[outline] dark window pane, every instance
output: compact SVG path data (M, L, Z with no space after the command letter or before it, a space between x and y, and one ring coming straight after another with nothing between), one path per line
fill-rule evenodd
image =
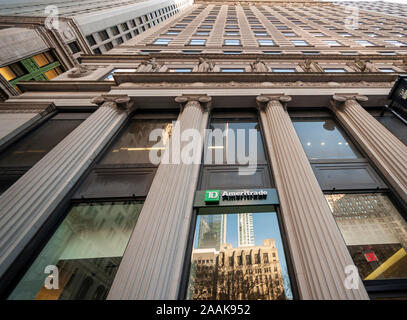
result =
M226 300L259 299L263 300L292 299L292 294L277 217L275 212L228 214L198 215L195 232L194 246L192 254L189 282L188 286L187 299L200 300L212 299L217 300ZM276 260L269 261L267 256L276 255Z
M205 164L233 164L248 165L249 161L248 158L251 157L254 163L265 163L266 160L259 125L257 122L213 122L210 127L213 133L209 137L208 143L205 149Z
M376 119L384 126L397 137L406 145L407 145L407 125L393 115L384 115L386 116L376 117Z
M5 150L0 156L0 167L31 167L42 158L61 141L78 126L80 125L83 120L81 119L71 119L67 120L59 119L50 119L45 123L31 132L30 132L20 140Z
M402 217L386 195L379 193L367 193L363 194L330 194L326 196L336 222L340 230L354 262L358 268L360 275L363 280L373 280L397 278L407 278L407 223Z
M120 164L151 163L149 155L153 151L159 158L164 150L172 131L172 124L170 120L146 120L142 121L136 120L132 120L129 126L115 142L101 162L103 164ZM149 136L154 129L158 129L161 130L163 140L155 141L150 141Z
M80 204L74 205L60 226L9 297L11 299L62 300L97 299L105 299L110 288L124 252L142 208L142 202L128 201L126 202L100 203ZM44 272L45 268L50 265L56 266L58 270L59 289L46 289L45 282L48 274Z
M338 127L333 120L329 119L325 120L293 120L293 124L303 147L307 155L310 160L321 159L352 159L361 158L361 156L351 142Z
M81 50L77 42L75 41L72 42L67 45L70 47L70 48L73 54L80 52Z

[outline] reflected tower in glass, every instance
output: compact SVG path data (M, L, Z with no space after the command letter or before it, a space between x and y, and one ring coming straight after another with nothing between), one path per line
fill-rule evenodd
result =
M200 222L199 234L198 241L198 248L203 249L209 248L213 248L218 251L219 251L222 244L226 243L226 235L227 219L226 215L206 215L201 217Z

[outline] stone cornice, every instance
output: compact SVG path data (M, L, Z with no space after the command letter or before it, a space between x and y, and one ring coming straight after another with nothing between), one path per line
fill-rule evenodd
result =
M20 88L23 92L34 91L66 91L85 92L89 91L91 92L110 91L111 87L117 84L113 81L96 81L78 80L80 81L72 80L63 81L59 80L57 81L23 81L18 84Z
M284 54L272 55L260 53L258 54L235 54L227 55L220 53L204 53L195 55L189 54L180 54L178 51L173 53L157 53L149 55L139 54L134 54L128 55L122 54L112 55L82 55L80 59L82 63L99 63L104 62L108 63L127 62L137 62L141 60L148 60L153 57L167 61L170 59L177 60L197 60L201 57L208 59L233 60L253 60L260 58L265 61L276 60L294 60L294 62L310 59L317 61L326 60L335 60L352 61L356 58L363 60L402 60L407 58L407 54L403 55L388 55L370 54L350 55L330 54L310 55L305 55L301 53L295 54ZM267 50L276 51L281 50L277 47L271 47L269 48L257 48L260 50ZM316 48L304 48L303 51L318 51ZM345 48L342 50L355 51L355 49L349 48ZM384 50L394 51L394 49L388 48L381 48Z
M270 73L238 73L226 73L218 72L200 73L196 72L179 74L167 72L145 73L133 72L135 73L121 73L119 72L114 75L117 84L120 85L127 83L148 83L163 82L174 83L191 83L196 82L200 83L207 82L216 82L220 83L229 82L251 82L255 83L268 82L295 82L299 81L304 82L357 82L361 81L372 82L391 82L397 80L397 74L375 73L346 73L342 74L334 73Z
M31 103L17 102L7 102L5 103L0 103L0 113L40 113L41 115L45 115L54 111L57 109L54 103L40 103L42 102L35 103L29 102Z

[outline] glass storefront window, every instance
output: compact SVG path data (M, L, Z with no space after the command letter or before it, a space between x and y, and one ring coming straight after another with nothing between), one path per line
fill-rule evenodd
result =
M407 278L407 224L385 193L363 193L361 194L327 194L326 197L333 213L336 222L341 232L349 251L355 264L358 268L360 275L363 280L375 280L384 279Z
M28 134L5 150L0 156L0 167L31 167L48 153L53 148L85 120L89 114L79 114L81 115L80 119L76 118L67 119L70 118L64 114L54 116L54 118L49 120Z
M292 293L276 212L261 212L257 213L203 214L198 215L196 225L189 280L187 291L187 299L200 300L250 300L254 299L267 300L281 300L292 299Z
M11 294L8 299L15 300L78 300L105 299L111 286L124 252L142 208L142 201L124 201L122 202L86 203L74 205L62 223ZM55 284L56 276L58 280L58 289L47 289L47 277L53 277L48 283ZM47 266L56 266L58 274L46 272Z
M405 124L399 119L393 115L385 115L383 116L377 116L376 119L406 145L407 145L407 125Z
M257 154L256 163L265 163L266 159L260 130L258 122L253 122L212 122L209 129L211 129L213 133L209 139L205 151L206 164L244 164L242 160L253 156L253 150ZM220 137L216 132L221 132Z
M106 156L102 159L101 164L134 164L139 163L146 164L151 162L149 156L150 151L154 151L157 156L160 157L166 146L170 137L171 137L173 124L170 120L132 120L129 127L125 131L115 142L108 152ZM150 141L149 136L151 132L156 129L162 129L162 140L158 141Z
M348 138L343 134L334 121L330 119L304 120L300 120L294 119L293 123L304 150L310 160L325 159L352 159L361 158L361 156Z

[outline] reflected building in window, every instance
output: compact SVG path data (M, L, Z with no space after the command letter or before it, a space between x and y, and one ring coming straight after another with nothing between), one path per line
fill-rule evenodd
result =
M228 300L283 300L287 299L284 289L284 284L278 252L275 243L275 239L264 239L262 246L253 246L233 248L232 244L223 244L219 252L213 248L203 249L195 249L192 254L191 275L189 286L188 298L195 300L211 300L215 299Z
M244 247L253 246L255 245L254 240L254 236L253 217L251 213L241 213L243 214L238 214L238 247Z

